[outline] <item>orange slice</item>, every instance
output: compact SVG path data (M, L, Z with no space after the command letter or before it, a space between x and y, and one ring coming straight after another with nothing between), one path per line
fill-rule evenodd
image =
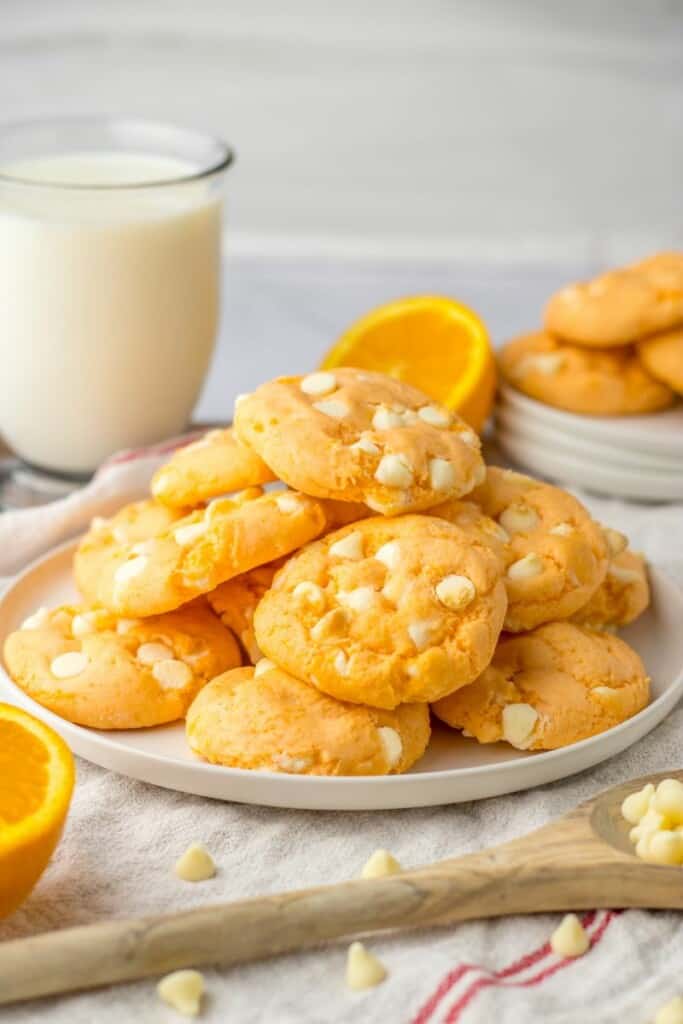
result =
M485 325L475 312L453 299L436 296L419 296L398 300L373 310L350 327L326 355L322 363L323 369L347 366L379 371L414 385L445 406L457 412L477 430L481 430L491 410L496 385L496 365Z
M0 703L0 918L12 912L28 895L44 870L59 839L68 810L75 778L73 757L64 741L48 727L25 712L9 705Z

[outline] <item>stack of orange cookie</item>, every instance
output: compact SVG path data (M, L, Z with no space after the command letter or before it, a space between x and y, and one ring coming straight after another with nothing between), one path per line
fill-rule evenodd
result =
M422 756L430 739L430 706L441 720L484 743L504 740L521 749L549 749L576 741L619 723L648 703L649 680L639 657L612 630L636 618L650 601L645 565L618 533L598 525L578 501L560 489L507 470L484 467L478 437L464 422L410 386L377 373L346 368L275 380L237 400L234 428L216 431L178 451L152 480L150 499L125 507L110 520L95 520L79 546L73 566L82 604L37 611L5 642L5 663L16 682L36 700L73 722L104 729L147 727L185 718L189 747L210 762L241 768L327 775L404 772Z
M512 339L500 352L501 373L512 386L543 403L576 413L605 416L629 415L656 411L670 406L683 392L683 252L660 253L630 266L608 272L588 282L569 285L552 296L545 309L543 330Z

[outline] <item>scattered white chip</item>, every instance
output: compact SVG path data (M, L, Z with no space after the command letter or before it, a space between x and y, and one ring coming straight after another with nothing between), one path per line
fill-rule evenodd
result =
M41 606L33 613L26 618L21 624L20 629L25 630L35 630L40 629L46 625L49 619L49 610L45 607Z
M407 629L410 637L416 649L420 652L431 645L431 638L435 624L430 620L416 620L408 625Z
M374 476L377 481L386 486L404 489L410 487L413 483L413 469L406 457L399 454L386 454L381 458Z
M388 541L375 552L374 558L384 564L389 570L393 570L399 567L401 559L401 553L399 541Z
M508 506L498 517L500 524L510 533L527 532L537 527L540 521L539 517L534 509L521 503L516 503Z
M208 524L203 520L176 528L173 534L174 539L177 544L182 547L190 545L196 541L206 532Z
M276 495L275 502L279 510L284 514L293 514L302 510L302 504L300 496L289 492Z
M626 797L621 806L622 815L631 825L638 825L645 816L650 807L651 801L656 789L652 783L649 783L640 790Z
M402 427L404 424L403 414L381 405L375 412L372 419L372 425L375 430L387 430Z
M350 445L350 450L358 450L370 455L380 455L380 447L368 438L362 436L354 444Z
M208 850L200 843L192 843L174 865L174 873L179 879L189 882L197 882L207 880L215 876L216 872L216 866Z
M445 607L455 611L464 609L476 598L476 589L474 583L466 575L450 574L440 581L435 587L435 592L438 599Z
M454 467L450 461L440 458L432 458L429 462L429 471L430 485L434 491L449 491L454 487L456 480L456 475Z
M373 587L369 586L362 586L349 591L339 591L337 595L338 602L356 612L361 612L368 611L374 603L377 595Z
M386 969L379 959L369 952L361 942L353 942L349 948L347 956L346 977L346 984L351 990L359 991L373 987L381 983L386 977L387 973Z
M422 406L418 411L418 415L424 422L437 427L446 427L450 425L451 421L451 416L446 410L440 407L432 405Z
M395 859L391 853L383 849L377 849L366 862L361 871L361 877L364 879L372 879L391 876L402 872L403 869L400 863Z
M165 644L158 642L148 642L140 645L137 650L136 655L138 661L146 665L153 665L159 661L173 659L174 655L174 651Z
M257 663L254 669L254 677L257 678L276 668L275 663L267 658L262 658Z
M195 1017L199 1015L201 1000L204 990L204 978L200 972L188 969L175 971L162 978L157 985L157 993L160 999L169 1005L180 1014L187 1017Z
M342 651L338 651L335 656L334 661L334 666L335 670L340 676L344 676L348 675L349 668L348 667L348 656Z
M566 537L571 536L575 531L571 524L567 522L562 522L552 527L548 532L552 535Z
M315 609L322 610L325 604L325 597L324 592L319 585L311 581L300 581L294 588L292 592L293 597L310 605Z
M590 948L590 940L578 917L572 913L565 916L559 926L553 933L550 940L551 948L556 955L569 958L581 957Z
M114 574L114 579L117 584L126 584L146 571L149 560L145 555L139 555L125 562L117 568Z

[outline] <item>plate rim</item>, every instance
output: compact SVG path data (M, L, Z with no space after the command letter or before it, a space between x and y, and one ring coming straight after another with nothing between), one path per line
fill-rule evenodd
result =
M536 768L540 776L546 766L561 765L563 760L580 760L582 755L605 743L606 738L617 742L617 748L600 757L538 782L512 786L508 792L540 786L587 769L608 759L632 744L619 745L620 739L631 730L639 733L634 743L648 732L647 726L652 718L657 719L650 727L655 729L683 695L683 661L660 695L635 715L606 731L564 747L549 751L540 751L489 764L380 776L305 776L261 770L257 771L211 764L200 759L183 761L175 757L126 746L116 741L117 731L96 730L72 723L39 704L14 683L0 659L0 700L14 698L15 703L29 711L65 736L85 737L84 742L92 742L118 754L137 759L150 765L165 765L211 777L253 781L255 776L264 783L276 782L280 788L326 792L372 789L392 793L410 785L426 785L471 778L487 778L507 770L532 771ZM59 544L32 561L0 594L0 611L33 574L74 550L80 539L76 537ZM652 590L662 588L675 592L683 612L683 589L658 565L649 565ZM415 806L442 805L458 801L439 799L418 804L388 803L385 809ZM129 772L104 766L87 755L73 751L79 756L108 770L132 778L140 778ZM217 799L263 806L267 801L245 800L232 795ZM662 704L670 704L670 709L658 718ZM192 792L175 786L167 786L175 792ZM297 806L278 801L270 806ZM466 800L485 799L489 797L467 797ZM0 645L4 642L5 634L0 637Z

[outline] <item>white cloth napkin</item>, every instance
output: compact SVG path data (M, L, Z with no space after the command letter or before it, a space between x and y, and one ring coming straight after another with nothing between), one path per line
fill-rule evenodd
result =
M601 789L638 775L682 766L683 711L677 708L656 731L625 753L591 771L532 791L466 805L393 812L323 813L280 810L221 803L141 784L79 761L77 788L65 835L47 872L28 902L0 927L0 940L112 917L161 912L208 903L341 880L355 876L376 847L387 847L408 867L475 850L518 836L556 817ZM381 1024L487 1024L494 1019L503 1024L578 1024L647 1024L661 1004L682 990L680 917L674 913L602 912L585 917L595 944L580 961L562 961L550 952L546 942L560 915L505 919L367 941L390 970L385 984L364 993L352 993L344 987L345 945L228 971L206 971L208 993L202 1019L217 1024L335 1024L365 1022ZM89 487L53 505L0 517L0 573L14 573L43 550L83 529L94 514L108 514L121 503L140 497L164 453L160 449L121 456L104 467ZM168 1024L180 1018L157 1001L152 981L7 1008L0 1012L2 1023L113 1024L131 1020ZM683 506L644 506L580 495L596 516L630 535L632 544L683 582ZM210 848L221 870L214 880L196 885L179 882L170 872L172 864L190 843L200 839Z

